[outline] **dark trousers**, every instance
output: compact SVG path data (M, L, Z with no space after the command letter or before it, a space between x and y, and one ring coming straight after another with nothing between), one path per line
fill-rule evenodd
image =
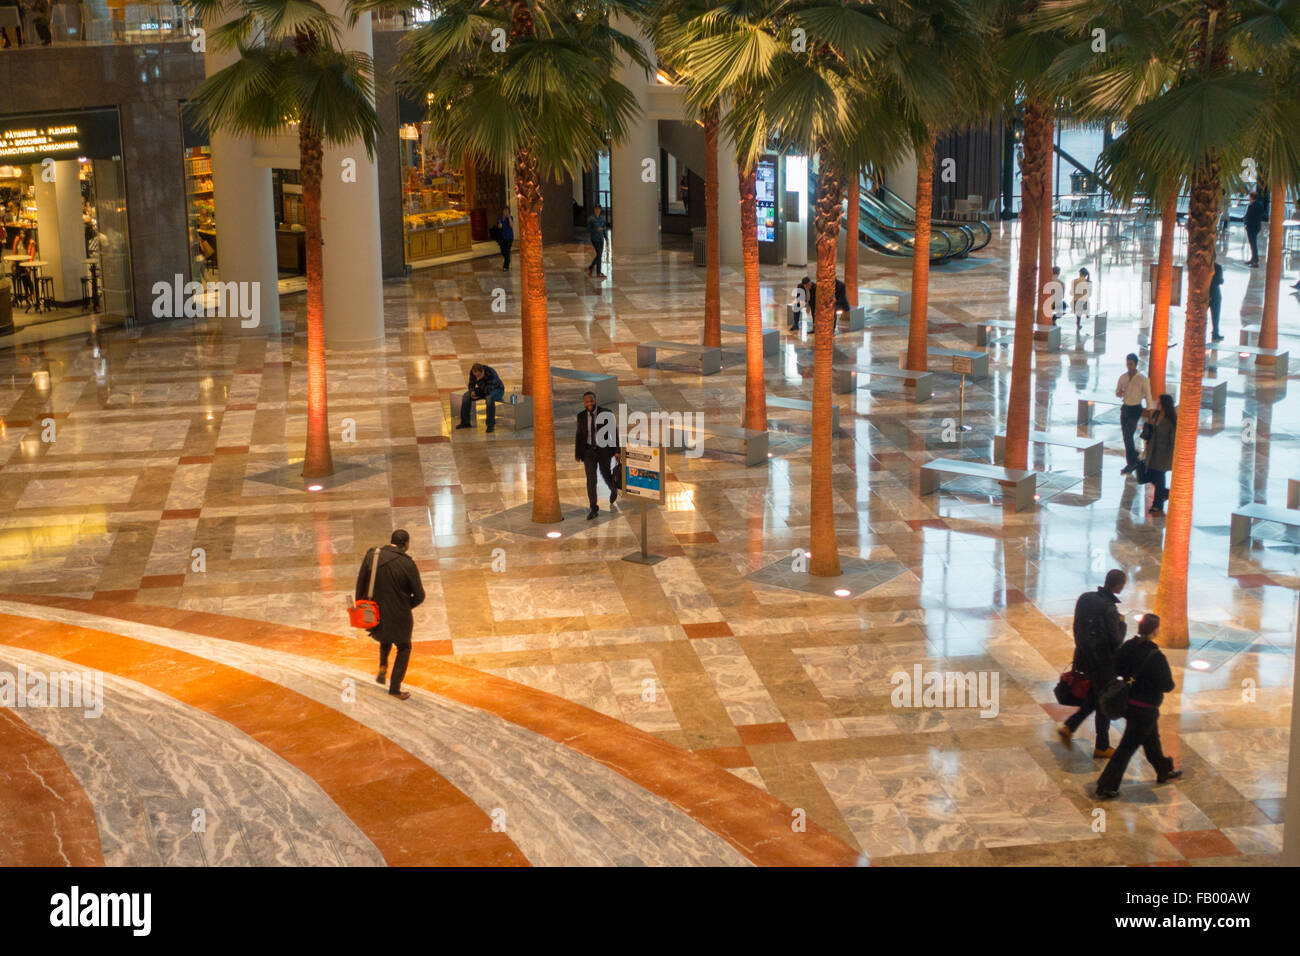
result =
M513 238L507 239L503 239L497 240L503 261L503 268L508 270L510 265L511 255L511 251L513 243Z
M1215 296L1211 296L1209 304L1212 327L1212 334L1214 338L1220 338L1220 320L1222 300L1220 295Z
M1159 710L1153 707L1138 707L1130 703L1125 714L1126 726L1115 753L1109 760L1098 781L1098 790L1118 790L1128 763L1140 746L1143 750L1145 757L1159 776L1164 776L1174 769L1174 762L1163 753L1158 731Z
M617 497L618 479L617 474L621 466L615 467L612 453L599 449L589 447L585 452L583 462L586 476L587 490L590 508L597 509L597 469L610 490L611 504Z
M800 328L802 320L802 311L797 309L793 311L793 318L791 323L788 327L788 331L795 331Z
M1135 433L1142 414L1142 405L1121 405L1121 427L1126 456L1127 466L1131 468L1136 465L1139 459L1135 443Z
M602 272L601 263L603 252L604 240L593 240L594 252L594 256L587 268L598 273Z
M1097 705L1096 690L1090 689L1088 698L1075 714L1065 720L1065 725L1074 733L1084 722L1088 716L1095 713L1095 733L1096 739L1095 748L1103 750L1109 749L1109 734L1110 720L1105 717Z
M1147 480L1154 486L1155 492L1153 503L1153 507L1162 509L1169 496L1169 493L1166 486L1166 472L1149 469L1146 472Z
M504 400L504 387L499 387L484 397L472 391L465 392L462 398L461 409L461 424L470 425L475 401L486 401L486 422L488 428L494 428L495 422L495 403Z
M1258 242L1259 228L1252 231L1247 229L1247 237L1251 253L1250 263L1258 264Z
M397 652L390 678L389 692L393 694L399 693L407 668L411 652L411 643L396 644ZM380 670L387 670L390 651L394 644L387 642L380 642Z

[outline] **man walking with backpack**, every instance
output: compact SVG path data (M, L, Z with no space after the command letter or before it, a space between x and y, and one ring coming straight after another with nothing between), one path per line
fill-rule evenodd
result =
M1124 640L1126 624L1118 610L1119 594L1127 583L1126 573L1120 569L1112 569L1107 574L1103 586L1080 596L1076 603L1073 625L1075 649L1072 667L1077 672L1084 674L1090 681L1089 694L1083 705L1058 728L1058 736L1068 748L1071 744L1073 735L1090 714L1095 713L1096 740L1093 755L1095 759L1110 758L1115 752L1109 741L1109 721L1098 706L1098 697L1110 682L1114 673L1114 657Z

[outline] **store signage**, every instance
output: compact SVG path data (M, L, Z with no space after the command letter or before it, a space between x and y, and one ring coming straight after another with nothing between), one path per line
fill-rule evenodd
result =
M776 163L770 160L760 160L756 170L756 198L759 242L772 243L776 241Z
M58 160L75 160L79 158L113 159L119 157L121 152L116 109L0 117L0 162L9 165L36 164L47 158Z
M662 503L664 499L664 486L661 453L661 448L646 446L629 446L623 449L622 460L624 479L624 492L627 497Z

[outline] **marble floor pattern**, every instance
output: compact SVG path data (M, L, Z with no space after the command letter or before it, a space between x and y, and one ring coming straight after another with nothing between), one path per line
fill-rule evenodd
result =
M1297 605L1299 534L1264 524L1248 544L1228 545L1229 512L1248 500L1284 505L1287 479L1300 476L1300 401L1281 379L1228 355L1205 373L1229 382L1226 412L1201 411L1190 575L1192 647L1168 653L1179 689L1166 699L1161 735L1187 775L1160 788L1139 756L1101 830L1095 826L1090 722L1067 752L1052 731L1064 714L1050 690L1069 659L1072 604L1113 565L1130 571L1122 607L1131 617L1150 606L1159 570L1162 524L1145 513L1150 490L1124 481L1117 411L1077 429L1075 396L1112 390L1129 350L1146 357L1142 278L1158 237L1149 229L1115 243L1057 232L1057 260L1067 276L1086 264L1111 323L1104 337L1064 319L1061 351L1035 350L1034 425L1105 440L1104 473L1085 477L1077 451L1033 445L1041 501L1017 514L979 481L948 481L937 495L918 496L917 466L934 456L988 459L1009 398L1011 347L991 339L989 378L966 384L966 434L954 433L959 384L936 357L934 398L918 406L881 378L841 396L833 486L840 553L886 568L848 600L752 579L808 543L808 416L772 409L772 459L752 469L726 444L694 459L670 452L667 504L649 515L650 548L666 559L648 568L620 560L638 547L639 518L563 522L558 540L517 534L483 521L526 502L533 461L531 432L453 431L448 404L475 360L494 366L511 389L521 376L518 314L492 312L495 288L518 310L518 277L469 260L386 282L384 348L331 354L327 373L337 475L313 494L296 478L305 432L303 299L284 299L281 334L233 339L199 319L103 331L0 351L0 611L24 622L27 643L0 637L0 671L82 654L105 668L106 721L82 734L62 711L0 710L0 751L13 755L1 827L0 863L393 863L456 859L484 863L1255 864L1276 862L1280 847ZM614 259L604 283L584 277L582 246L546 247L552 363L615 376L629 410L702 411L706 420L736 424L744 398L744 354L728 351L720 375L635 366L638 340L698 340L704 277L684 249ZM339 680L366 682L373 643L349 629L344 613L362 553L405 526L429 597L417 612L409 708L363 694L340 712ZM1012 317L1016 236L1006 224L973 260L931 273L931 345L973 349L976 320ZM894 707L891 677L921 668L999 675L997 716L962 707ZM801 270L761 267L765 324L782 329L781 352L764 363L769 395L809 397L811 337L785 333L782 307ZM344 786L328 763L307 763L297 751L322 726L391 748L392 761ZM1245 269L1237 226L1223 246L1225 335L1259 323L1263 270ZM862 365L894 363L907 338L889 299L874 299L867 329L836 336L837 351ZM581 388L562 379L556 388L561 499L583 505L584 477L567 452ZM225 695L235 687L273 708L302 708L294 733L272 740ZM143 677L133 656L163 654L194 683L184 695ZM385 790L403 775L427 775L444 802L427 807ZM893 261L868 260L860 284L906 288L911 276ZM742 322L742 275L723 267L723 322ZM1300 302L1282 296L1282 347L1300 342ZM381 829L370 813L395 799L412 829ZM599 748L623 733L646 759L624 763ZM577 746L540 717L587 727L591 747ZM206 835L189 831L190 804L212 807ZM419 683L453 673L463 699ZM719 791L729 795L720 817L705 807ZM678 769L679 785L654 770L656 760ZM1171 349L1169 380L1176 383L1182 349ZM97 636L60 644L69 628ZM763 857L769 837L785 856ZM450 829L426 821L453 813Z

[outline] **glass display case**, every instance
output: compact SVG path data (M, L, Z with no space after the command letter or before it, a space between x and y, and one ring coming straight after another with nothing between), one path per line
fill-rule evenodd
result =
M407 124L401 128L403 171L403 218L406 262L470 251L472 244L467 198L473 190L462 170L450 166L445 149L430 139L428 124Z

